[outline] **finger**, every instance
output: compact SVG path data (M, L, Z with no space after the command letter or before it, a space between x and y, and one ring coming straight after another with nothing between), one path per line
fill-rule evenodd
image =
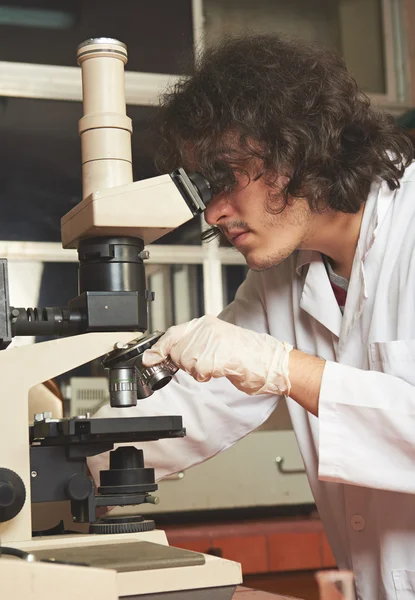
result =
M161 362L166 359L169 355L172 345L172 341L171 336L167 333L155 344L149 349L145 351L142 358L142 362L145 367L152 366Z
M198 373L196 372L193 376L196 381L199 382L204 383L209 381L212 379L212 375L209 373Z
M188 323L171 327L166 332L151 348L145 351L142 358L142 362L145 367L152 366L161 362L169 356L172 348L183 336L185 332L187 324Z
M151 349L144 351L142 358L142 362L143 366L148 367L154 366L154 365L158 364L163 361L165 357L162 356L159 352L155 352Z

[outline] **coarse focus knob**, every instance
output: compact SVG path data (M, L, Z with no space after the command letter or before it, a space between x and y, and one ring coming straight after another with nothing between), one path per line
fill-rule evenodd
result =
M99 534L108 534L127 533L151 531L155 529L155 522L152 520L144 519L144 517L137 515L130 516L128 515L120 515L113 517L103 517L96 522L90 525L90 533Z
M21 478L12 470L5 468L0 468L0 522L5 522L14 518L21 510L25 502L26 496L25 486Z

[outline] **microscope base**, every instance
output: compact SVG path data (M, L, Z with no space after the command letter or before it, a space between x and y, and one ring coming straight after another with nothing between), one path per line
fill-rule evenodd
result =
M74 535L45 537L27 542L15 543L14 546L33 553L38 558L54 558L59 561L86 563L96 568L113 569L117 571L117 587L118 597L133 600L138 597L142 600L205 600L207 587L209 590L209 598L216 600L231 600L235 587L242 582L241 568L238 563L203 554L182 550L168 546L164 532L156 530L151 532L132 534L98 535Z
M90 600L94 598L101 600L118 600L116 571L56 564L37 562L29 562L22 560L2 557L0 565L1 597L10 600L60 600Z

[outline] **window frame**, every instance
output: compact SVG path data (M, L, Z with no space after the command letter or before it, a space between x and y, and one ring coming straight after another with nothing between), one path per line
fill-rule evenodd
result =
M406 0L382 0L382 10L385 71L386 93L382 94L371 93L367 94L373 103L387 109L394 114L398 114L410 107L410 96L408 66L408 59L406 47L406 33L404 25L405 5Z

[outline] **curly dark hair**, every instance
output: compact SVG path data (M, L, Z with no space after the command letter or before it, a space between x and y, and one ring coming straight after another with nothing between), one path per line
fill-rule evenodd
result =
M367 96L361 92L342 59L329 49L296 40L288 40L276 35L250 35L222 41L204 52L192 76L177 83L173 90L164 96L157 121L160 140L156 161L157 166L165 172L179 166L196 169L208 179L215 194L230 191L237 182L238 174L243 173L249 177L249 167L254 160L271 189L278 175L286 175L289 179L285 190L270 194L267 208L271 213L283 210L291 198L305 197L314 212L328 207L337 211L355 214L366 199L372 182L377 178L385 179L391 189L396 189L405 169L414 157L413 145L409 137L396 126L391 116L372 107Z

